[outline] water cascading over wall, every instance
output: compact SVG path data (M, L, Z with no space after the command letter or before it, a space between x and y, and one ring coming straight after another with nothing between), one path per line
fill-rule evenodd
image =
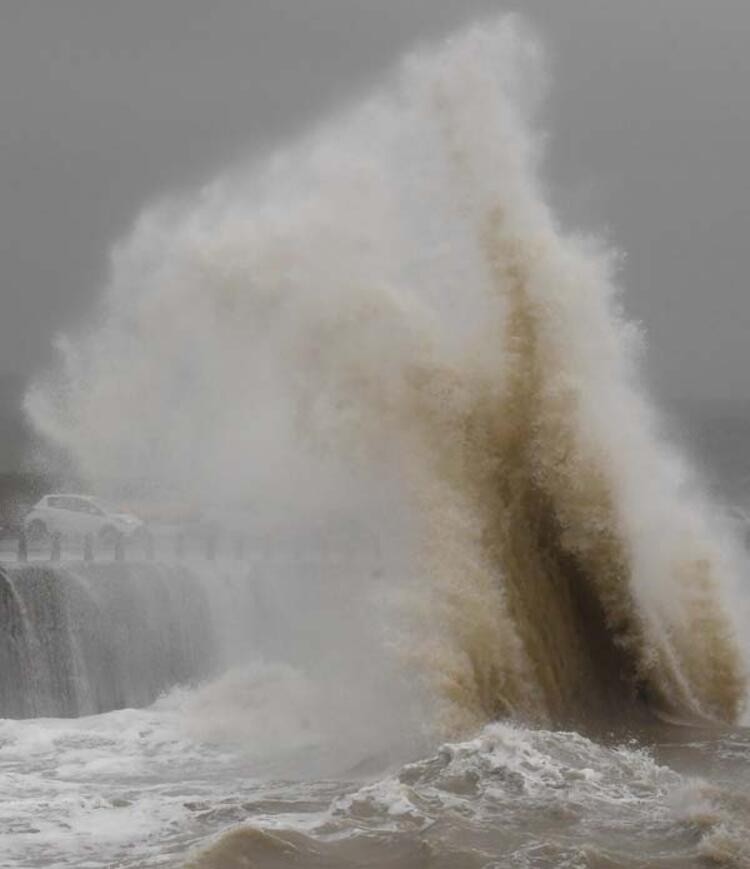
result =
M146 706L174 685L193 683L214 672L219 662L217 641L206 592L195 576L186 568L154 564L79 564L68 566L33 565L0 568L0 717L13 718L86 715L119 708Z

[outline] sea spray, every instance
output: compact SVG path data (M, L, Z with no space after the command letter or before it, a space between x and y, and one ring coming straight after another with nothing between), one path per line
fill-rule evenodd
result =
M227 175L192 196L147 210L112 257L112 274L95 324L62 344L63 371L32 389L26 405L39 432L67 450L89 478L148 478L155 491L177 492L193 501L250 502L290 526L343 510L370 527L394 557L381 579L388 606L372 605L372 573L353 571L340 593L355 603L345 619L316 611L320 659L347 659L350 666L326 671L346 685L377 683L384 707L397 702L374 676L396 648L409 678L438 697L440 728L458 732L491 718L514 714L555 721L620 713L639 704L665 714L733 720L745 700L745 669L731 607L735 569L686 466L660 437L658 423L637 379L637 333L622 315L612 276L613 257L594 243L563 235L544 200L537 170L540 138L532 122L544 78L539 47L514 18L500 18L412 56L367 100L260 164Z

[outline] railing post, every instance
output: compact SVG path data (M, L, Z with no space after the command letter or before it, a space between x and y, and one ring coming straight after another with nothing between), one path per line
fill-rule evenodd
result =
M28 560L28 543L25 529L21 528L18 539L17 559L19 563L26 563Z
M125 560L124 543L124 536L122 532L118 532L115 538L113 558L115 562L122 562Z
M59 562L61 558L62 542L62 536L60 532L56 532L52 534L51 541L51 546L50 561L55 562Z

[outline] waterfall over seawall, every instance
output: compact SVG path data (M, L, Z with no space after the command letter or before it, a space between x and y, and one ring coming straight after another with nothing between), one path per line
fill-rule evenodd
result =
M77 564L63 567L47 565L3 566L0 570L0 718L80 716L119 708L147 706L171 686L197 681L215 671L219 653L208 597L196 574L184 567L155 564Z

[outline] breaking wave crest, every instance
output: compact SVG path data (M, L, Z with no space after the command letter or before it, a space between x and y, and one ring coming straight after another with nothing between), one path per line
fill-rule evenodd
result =
M398 559L386 577L390 604L369 616L397 622L399 655L439 699L439 727L452 733L507 714L559 722L641 705L664 714L734 720L744 707L745 667L732 611L736 565L684 463L666 443L637 378L639 334L623 316L613 280L614 257L593 240L564 235L547 205L538 182L539 138L533 119L544 84L542 52L518 20L503 18L411 56L371 97L260 165L234 170L194 195L150 208L113 256L112 273L96 323L82 336L61 342L62 370L28 394L27 409L41 434L70 453L91 479L138 478L183 497L259 505L280 522L301 522L338 510L360 517ZM367 582L353 578L346 592L356 599Z
M748 799L736 791L713 788L657 763L648 751L630 744L600 745L576 733L526 729L503 723L486 726L472 741L442 744L432 756L400 768L393 775L356 787L333 800L327 810L304 824L289 822L240 826L219 838L188 864L191 869L223 869L244 864L278 868L301 865L331 869L355 866L387 869L458 866L476 869L609 866L700 867L708 860L725 867L747 867L750 854L744 832L748 818Z

